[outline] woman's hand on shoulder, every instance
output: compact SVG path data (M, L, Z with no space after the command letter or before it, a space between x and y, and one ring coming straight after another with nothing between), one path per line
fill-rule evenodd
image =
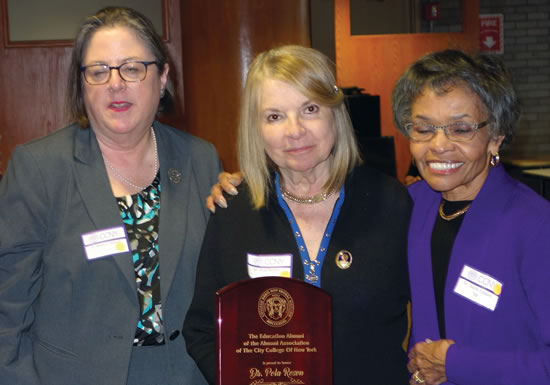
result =
M237 195L238 193L236 187L242 183L243 177L242 173L239 171L234 173L223 172L218 175L218 183L212 186L210 194L206 199L206 205L207 209L213 213L215 213L216 205L223 208L227 208L227 202L223 195L223 191L231 195Z

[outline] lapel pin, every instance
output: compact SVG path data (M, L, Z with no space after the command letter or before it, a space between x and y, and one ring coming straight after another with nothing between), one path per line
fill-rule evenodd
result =
M171 183L175 184L179 184L181 181L181 174L178 170L171 168L168 171L168 176Z
M352 262L352 255L349 251L345 250L342 250L337 253L335 260L336 264L339 268L343 270L347 269L351 266Z

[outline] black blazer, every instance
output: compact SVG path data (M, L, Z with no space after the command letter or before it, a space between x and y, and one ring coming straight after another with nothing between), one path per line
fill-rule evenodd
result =
M321 274L321 287L333 296L333 348L335 385L362 384L407 384L406 354L402 347L407 330L406 306L409 300L409 289L406 256L406 242L411 204L407 191L395 180L367 167L359 167L349 176L345 185L345 200L333 231ZM230 283L248 278L246 262L246 253L267 254L293 254L293 278L304 279L303 266L290 225L274 194L270 194L267 207L257 210L251 209L247 188L243 186L236 197L227 197L229 208L218 209L209 221L199 260L194 298L186 318L183 331L189 353L196 361L210 384L215 384L215 315L214 302L216 290ZM353 260L350 269L342 270L335 264L335 256L341 250L352 252Z

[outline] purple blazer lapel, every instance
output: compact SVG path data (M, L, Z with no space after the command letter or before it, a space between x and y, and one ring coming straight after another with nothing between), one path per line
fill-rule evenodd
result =
M508 189L504 187L508 182L508 177L502 167L492 168L482 188L474 200L464 219L455 241L452 252L449 267L445 291L445 318L449 337L458 336L468 339L466 330L470 330L472 313L476 308L465 298L453 292L464 265L480 270L489 275L493 275L495 271L484 271L485 261L497 252L494 247L492 228L494 223L505 210L506 196ZM460 313L460 317L456 317L456 313ZM496 280L500 278L495 276Z

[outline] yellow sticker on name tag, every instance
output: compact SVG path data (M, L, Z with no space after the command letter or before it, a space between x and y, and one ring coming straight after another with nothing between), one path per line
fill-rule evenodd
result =
M87 233L81 235L83 246L88 260L93 260L129 251L129 244L126 232L123 226L119 226L113 228L105 229Z
M498 303L502 290L503 284L494 278L467 265L464 265L459 278L454 288L454 292L487 309L494 311Z
M292 274L292 254L253 254L247 253L247 265L248 273L250 278L269 277L284 277L291 278Z

